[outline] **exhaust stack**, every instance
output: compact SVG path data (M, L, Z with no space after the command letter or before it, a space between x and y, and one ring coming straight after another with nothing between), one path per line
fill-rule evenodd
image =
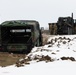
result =
M73 18L73 12L72 14L72 20Z

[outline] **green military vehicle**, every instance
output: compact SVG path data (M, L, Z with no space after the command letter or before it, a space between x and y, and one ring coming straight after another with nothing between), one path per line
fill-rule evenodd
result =
M16 52L20 52L29 53L34 46L41 46L42 44L42 39L40 27L38 22L33 20L15 20L11 21L7 21L3 22L0 26L0 51L6 51L13 52L11 51Z
M57 34L63 35L61 34L67 35L68 34L69 35L74 34L74 19L71 17L59 17L57 24L58 29L57 30Z
M49 31L51 35L70 35L75 34L76 30L75 27L76 29L76 24L74 23L74 19L71 17L59 17L57 23L49 23Z

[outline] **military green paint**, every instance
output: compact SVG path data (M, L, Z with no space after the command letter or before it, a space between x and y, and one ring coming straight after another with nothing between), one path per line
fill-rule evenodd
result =
M21 26L32 25L36 25L35 21L27 21L18 20L14 21L6 21L1 24L1 25L8 26Z
M31 20L15 20L11 21L6 21L1 24L1 31L2 35L0 36L4 36L2 37L3 40L1 41L3 41L2 44L5 50L6 50L6 47L8 51L21 51L28 50L27 53L30 49L31 50L32 47L41 45L40 36L41 36L40 31L39 23L37 21ZM20 32L19 31L19 30L23 30L22 29L26 30L27 29L31 29L31 31L32 32L28 33L25 31L22 35L22 32ZM10 30L14 30L17 29L18 31L18 32L20 33L13 34L15 33L11 33ZM27 34L30 36L28 38L24 39L26 37L22 36L25 35L25 32L27 36ZM19 38L16 43L15 39L16 39ZM21 40L19 42L20 37L18 36L21 36ZM3 38L4 37L9 37L10 38L5 38L7 39ZM4 35L4 34L8 34L9 35Z

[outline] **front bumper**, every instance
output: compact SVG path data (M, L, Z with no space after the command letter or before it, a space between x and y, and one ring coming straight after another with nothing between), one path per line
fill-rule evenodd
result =
M28 46L24 44L11 44L7 45L7 50L10 51L21 51L29 49L27 48Z

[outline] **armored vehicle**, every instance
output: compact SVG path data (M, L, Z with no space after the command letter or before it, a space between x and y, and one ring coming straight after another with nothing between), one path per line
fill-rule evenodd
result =
M61 35L65 35L74 34L75 30L74 32L74 22L72 18L70 17L59 17L57 23L49 23L49 30L51 35L57 35L57 34Z
M58 27L57 34L69 34L67 35L72 34L73 34L74 26L74 22L72 17L59 17L57 24Z
M72 14L72 17L59 17L57 22L55 23L49 23L49 30L51 35L71 35L76 33L76 22L74 22L73 16L73 12Z
M40 26L38 22L33 20L14 20L10 21L6 21L4 22L0 25L0 50L5 51L9 51L10 52L11 51L16 52L20 52L29 53L34 46L38 46L42 45L42 38L41 33Z

